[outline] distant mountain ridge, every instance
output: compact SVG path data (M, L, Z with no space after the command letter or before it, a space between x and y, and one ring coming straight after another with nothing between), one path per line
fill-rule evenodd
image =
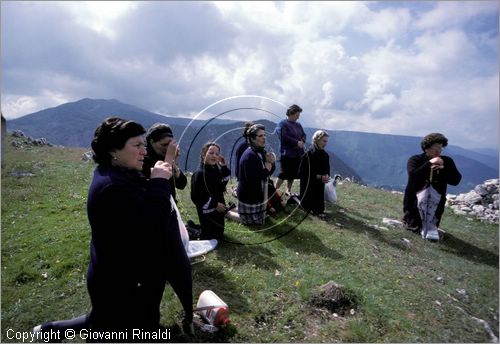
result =
M229 156L236 142L241 136L242 122L216 119L212 121L198 120L191 122L190 118L166 117L116 100L92 99L86 98L80 100L40 111L15 119L7 121L7 127L10 131L18 129L35 138L44 137L51 143L65 146L82 147L89 147L96 127L104 118L114 115L138 121L147 128L156 122L164 122L170 124L181 145L183 166L186 170L193 171L199 164L199 148L203 143L217 138L222 147L225 157ZM407 180L406 165L408 158L412 155L421 153L419 137L332 130L327 148L331 158L332 174L339 174L345 177L352 177L371 186L403 191ZM461 184L457 187L449 187L451 193L465 192L487 179L498 178L498 154L494 156L494 150L474 151L451 145L445 149L444 155L452 156L463 176ZM279 152L279 143L276 135L268 135L269 149ZM265 125L267 131L272 132L276 124L266 120L254 120ZM315 128L304 128L308 138L308 146Z

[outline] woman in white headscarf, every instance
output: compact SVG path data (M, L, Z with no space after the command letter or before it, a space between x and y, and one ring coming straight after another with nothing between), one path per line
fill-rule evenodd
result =
M311 148L302 156L299 169L300 183L300 191L301 205L304 209L309 210L314 214L322 218L326 216L324 212L324 192L325 184L330 180L330 169L329 156L325 149L328 142L329 136L327 132L323 130L319 130L314 133L312 138L313 144Z

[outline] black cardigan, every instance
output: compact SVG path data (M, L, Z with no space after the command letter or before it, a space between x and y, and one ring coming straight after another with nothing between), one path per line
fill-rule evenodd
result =
M417 200L416 193L425 187L430 176L431 164L426 154L421 154L410 157L407 163L408 181L405 191L403 205L403 210L408 218L405 220L408 222L416 221L418 223L420 222L417 208ZM432 185L441 195L441 199L436 212L436 216L439 224L446 200L447 184L454 185L458 185L461 180L462 176L458 170L452 158L445 156L441 156L444 163L444 168L434 172L433 177Z
M166 281L168 280L181 300L188 318L192 317L192 289L191 266L181 240L176 214L170 203L170 188L167 179L155 178L148 181L138 172L110 166L99 166L94 170L94 175L89 191L87 205L88 216L92 232L90 247L90 261L87 278L87 285L92 304L92 310L90 316L90 325L97 329L158 328L160 315L159 309Z

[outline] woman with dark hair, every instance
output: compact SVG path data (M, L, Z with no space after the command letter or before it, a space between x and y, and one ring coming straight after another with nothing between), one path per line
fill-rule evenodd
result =
M235 154L235 162L236 160L235 169L235 175L238 180L239 176L239 162L244 151L249 147L248 140L248 133L247 135L248 130L254 123L250 121L246 122L245 121L243 132L242 134L243 140L237 148Z
M269 176L273 174L275 158L274 155L265 151L266 135L264 126L260 124L256 124L247 129L247 141L250 147L245 150L239 162L239 180L237 193L238 197L238 212L242 223L246 225L255 225L264 224L268 199L272 195L268 195L269 185Z
M157 161L162 161L164 158L170 144L176 144L171 128L169 125L162 123L154 123L148 130L146 134L146 145L147 153L145 157L142 172L148 178L150 178L151 168L155 165ZM179 168L177 164L177 160L179 156L179 149L172 165L173 175L169 180L171 193L173 198L177 203L176 194L176 188L182 190L187 186L187 179L183 172Z
M448 143L448 139L443 135L439 133L431 133L424 137L421 142L422 154L411 156L407 162L408 182L405 191L403 208L404 214L403 221L406 228L419 233L422 226L422 222L420 216L417 206L417 192L421 190L429 183L441 194L441 198L435 214L437 221L436 226L439 227L440 221L443 213L446 200L446 196L447 184L457 186L462 178L452 158L441 155L442 149L446 147ZM432 182L430 179L432 170Z
M132 330L152 331L160 330L160 306L166 282L170 283L180 299L185 312L184 328L192 328L192 285L191 266L181 240L176 215L171 202L171 193L168 180L172 175L172 165L177 147L171 144L162 162L158 161L151 170L150 180L146 179L141 173L146 152L143 135L145 131L141 124L115 117L105 119L96 130L92 143L93 157L97 164L89 190L87 204L88 216L91 228L90 261L87 276L87 286L92 306L91 314L72 320L42 324L38 330L47 331L68 328L90 328L93 332L108 333L123 333L121 338L107 338L113 341L133 341ZM106 342L107 337L98 339Z
M299 169L300 181L300 191L301 205L304 209L309 210L315 215L318 215L321 219L326 217L324 211L325 207L324 202L324 194L325 184L330 180L330 169L329 156L325 149L328 142L329 136L327 132L323 130L319 130L314 133L312 138L313 146L303 155Z
M291 194L294 179L298 179L298 173L301 156L304 154L304 148L306 140L306 135L301 124L297 122L303 109L294 104L288 108L286 113L287 119L280 122L275 130L278 134L280 138L280 162L281 170L276 183L276 188L278 191L285 179L287 182L287 193Z
M200 167L193 175L191 179L191 199L196 206L202 232L200 237L202 240L217 239L222 239L224 230L224 217L227 211L224 195L226 190L226 186L230 178L230 169L226 166L226 162L224 158L221 154L220 146L214 142L208 142L202 146L200 157Z

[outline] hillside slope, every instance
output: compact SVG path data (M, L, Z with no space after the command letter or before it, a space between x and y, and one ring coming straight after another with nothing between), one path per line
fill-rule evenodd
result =
M215 334L198 332L196 338L185 338L179 332L181 306L168 285L162 304L162 323L172 329L172 341L207 342L488 342L493 338L475 318L483 320L498 337L498 227L453 214L447 208L441 225L447 232L441 243L426 242L406 231L382 223L384 217L398 219L401 214L402 195L353 184L343 184L338 186L338 203L327 206L328 219L324 222L290 205L280 216L268 218L266 226L252 230L232 222L226 221L225 240L200 263L193 265L194 303L203 290L212 289L229 305L231 324ZM2 342L19 342L8 337L7 330L28 331L37 323L81 315L90 309L85 283L90 233L85 208L87 192L94 165L79 159L85 150L56 147L14 147L7 141L2 174L2 299ZM346 308L331 308L311 301L317 287L332 280L343 285L352 303ZM193 219L197 222L196 211L190 200L189 187L178 192L179 206L184 220ZM13 172L29 172L32 176L14 177Z

